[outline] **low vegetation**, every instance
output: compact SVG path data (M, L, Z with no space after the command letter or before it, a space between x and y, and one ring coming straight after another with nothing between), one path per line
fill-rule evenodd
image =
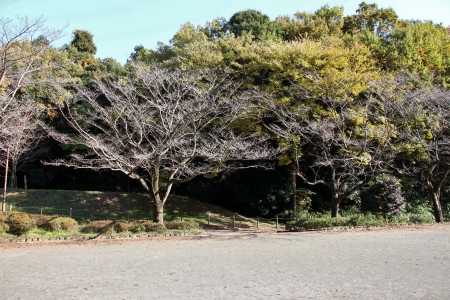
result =
M300 219L287 222L286 226L286 230L292 231L307 230L312 230L325 228L348 227L387 226L385 225L402 224L427 224L435 222L433 214L428 211L423 211L419 213L413 213L403 212L392 215L387 218L383 215L374 215L370 213L362 214L355 213L342 216L338 218L332 218L327 214L319 215L309 218L300 218Z

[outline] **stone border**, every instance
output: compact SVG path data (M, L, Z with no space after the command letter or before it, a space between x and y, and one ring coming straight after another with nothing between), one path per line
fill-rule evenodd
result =
M174 233L150 234L140 234L118 235L96 235L82 236L60 237L43 237L27 238L21 237L4 239L0 239L0 244L17 243L30 243L43 242L41 243L50 242L59 242L82 241L87 241L110 240L123 240L139 238L159 238L170 237L193 236L198 236L203 233Z
M67 243L82 241L86 242L105 241L120 241L144 239L184 238L182 237L190 238L194 237L199 239L208 238L232 238L250 236L261 236L275 234L289 234L304 233L325 232L330 233L348 231L367 231L405 229L410 229L414 228L419 229L434 227L440 227L449 226L450 222L444 222L440 223L418 224L389 224L385 226L355 226L314 229L291 231L284 231L280 230L276 231L253 230L249 231L226 230L227 234L207 234L215 231L213 230L205 231L198 233L152 233L140 234L118 235L94 235L84 236L62 237L48 237L26 238L18 238L0 239L0 245L11 244L38 244L66 242Z

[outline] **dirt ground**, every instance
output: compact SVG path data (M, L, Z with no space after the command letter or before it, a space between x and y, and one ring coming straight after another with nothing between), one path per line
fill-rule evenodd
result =
M245 299L450 299L450 225L418 228L408 227L385 230L305 232L301 233L225 234L206 237L135 240L124 241L110 240L90 242L2 245L0 271L0 293L2 299Z

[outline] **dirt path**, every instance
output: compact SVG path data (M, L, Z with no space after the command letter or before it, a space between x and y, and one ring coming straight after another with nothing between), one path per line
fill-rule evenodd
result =
M431 228L405 228L383 231L326 232L258 235L196 239L146 240L122 242L112 241L98 243L29 245L22 248L6 248L1 250L0 287L2 299L251 299L450 299L450 225Z

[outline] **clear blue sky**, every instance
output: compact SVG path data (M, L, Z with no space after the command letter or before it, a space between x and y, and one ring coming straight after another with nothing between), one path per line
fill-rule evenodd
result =
M206 21L210 21L217 17L224 17L228 19L236 12L247 9L256 9L268 15L273 19L280 15L292 15L298 11L313 12L325 4L332 6L343 6L346 14L353 14L362 0L236 0L128 0L0 0L0 17L14 18L16 16L26 16L33 18L44 16L47 20L48 27L61 28L67 25L64 37L54 45L59 46L70 42L72 32L76 29L84 29L90 31L94 36L94 42L98 48L96 56L101 58L112 57L124 64L136 45L142 44L147 48L154 49L158 40L167 44L183 23L190 22L196 25L204 25ZM450 25L450 0L429 0L425 1L407 0L382 0L374 1L366 0L367 3L376 3L381 7L394 9L401 19L408 19L431 20L436 23L441 23L445 26Z

